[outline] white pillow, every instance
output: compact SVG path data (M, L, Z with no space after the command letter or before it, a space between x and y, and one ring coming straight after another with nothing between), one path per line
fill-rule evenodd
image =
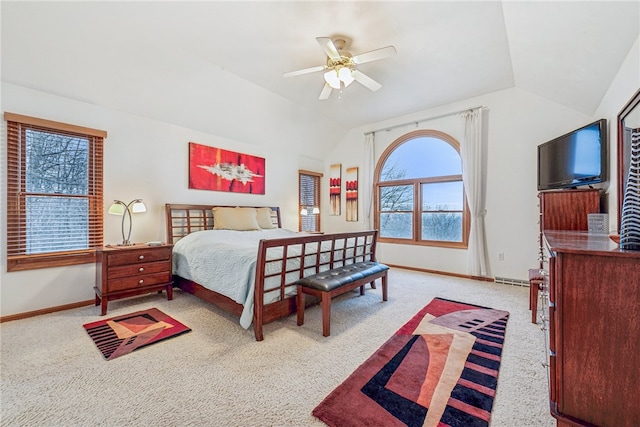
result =
M256 209L258 226L263 229L270 229L277 228L273 224L271 217L271 208L267 207L266 207Z
M257 220L256 208L243 208L237 207L235 208L219 207L212 208L214 216L214 229L223 229L241 231L260 230Z

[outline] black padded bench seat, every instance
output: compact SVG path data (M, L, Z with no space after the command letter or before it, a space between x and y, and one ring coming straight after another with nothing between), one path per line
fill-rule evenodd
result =
M360 294L364 295L366 283L370 283L374 289L376 278L382 278L382 300L387 302L387 275L389 267L381 263L370 261L364 261L329 270L299 279L295 282L297 286L297 321L298 327L304 323L305 293L321 298L323 336L330 336L330 322L331 300L334 297L350 291L358 287L360 288Z

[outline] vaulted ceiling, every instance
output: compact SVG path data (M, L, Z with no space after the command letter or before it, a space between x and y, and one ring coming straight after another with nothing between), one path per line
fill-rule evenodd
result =
M202 129L208 121L215 127L211 105L228 102L245 90L264 93L318 120L346 129L505 89L517 87L588 115L593 114L640 31L640 1L469 1L369 1L150 2L19 2L2 1L2 80L10 83L211 132L216 135L216 129ZM383 85L379 91L372 92L356 82L346 88L339 100L336 91L325 102L317 99L324 84L321 72L283 79L284 72L325 64L326 58L315 37L342 34L352 40L348 48L354 55L390 45L396 46L397 56L361 65L359 69ZM264 111L265 116L278 114L274 111Z

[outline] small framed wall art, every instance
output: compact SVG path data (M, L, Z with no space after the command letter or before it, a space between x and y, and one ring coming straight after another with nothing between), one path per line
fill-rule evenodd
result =
M330 215L338 216L341 215L341 164L334 164L330 166L329 181L330 209Z
M207 146L191 142L189 142L189 188L193 189L256 194L265 194L265 159L260 157Z
M358 167L351 167L346 169L345 184L346 206L346 221L358 221Z

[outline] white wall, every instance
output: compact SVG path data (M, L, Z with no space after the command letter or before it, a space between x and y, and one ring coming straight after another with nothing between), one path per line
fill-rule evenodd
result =
M132 241L165 240L164 203L199 203L208 204L281 206L284 227L297 230L298 182L297 169L322 171L323 163L297 151L295 139L288 142L288 150L267 150L265 145L258 146L168 124L77 101L71 100L9 84L2 83L2 110L67 123L104 130L109 132L104 144L104 190L105 212L112 200L117 199L127 202L135 198L143 198L148 211L133 217ZM0 308L3 316L36 310L93 299L95 269L94 265L84 265L6 273L6 248L3 242L0 260ZM266 158L266 195L253 195L188 189L188 145L189 141ZM118 243L121 239L120 226L122 217L104 214L104 243ZM2 235L6 236L6 162L2 160L2 230ZM2 159L6 158L6 122L2 121Z

